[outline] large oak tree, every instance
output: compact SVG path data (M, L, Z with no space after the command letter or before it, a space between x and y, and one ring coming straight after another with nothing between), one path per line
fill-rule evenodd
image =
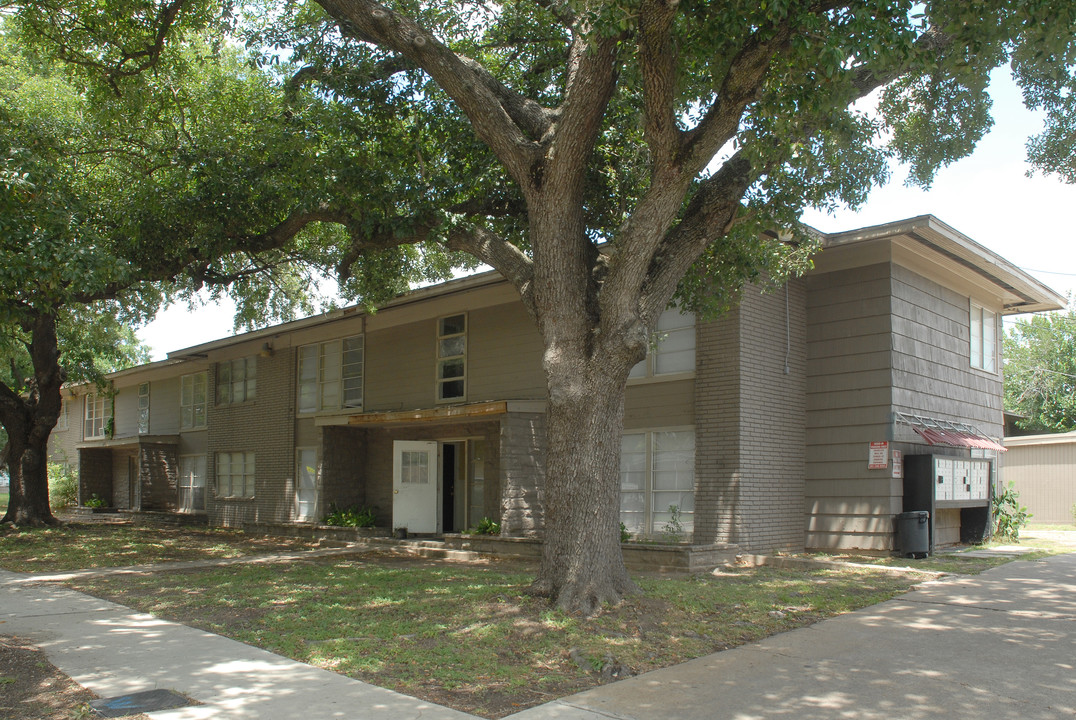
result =
M49 507L46 468L48 438L61 411L61 386L66 382L98 380L118 362L143 360L131 343L131 326L151 317L163 302L228 291L239 300L238 324L249 325L311 311L309 279L334 241L333 226L309 224L323 210L316 205L299 211L287 222L294 198L321 181L307 163L308 135L303 118L282 116L275 104L284 96L280 88L229 52L197 42L184 46L181 58L124 94L87 85L18 44L8 25L0 28L0 260L0 421L11 490L5 521L25 525L55 524ZM417 264L407 272L393 271L391 282L377 284L383 293L414 279L444 278L444 268Z
M307 170L325 180L317 188L241 221L264 228L306 222L333 223L346 230L339 243L322 248L349 290L376 285L418 259L450 266L464 253L493 267L514 285L542 335L548 395L544 552L535 588L565 607L590 611L635 589L619 556L618 462L628 371L645 355L656 318L673 300L685 308L711 310L729 301L744 282L763 276L779 279L802 268L809 245L794 223L803 207L861 202L894 158L910 163L914 180L927 185L937 168L969 153L990 126L988 72L1011 61L1030 103L1065 117L1071 97L1075 10L1072 3L993 0L970 2L623 0L524 0L508 3L432 0L286 0L223 4L209 0L26 2L20 26L55 54L119 94L134 93L192 37L208 29L244 40L290 99L281 111L307 118ZM881 90L875 112L855 104ZM221 181L222 198L240 189Z

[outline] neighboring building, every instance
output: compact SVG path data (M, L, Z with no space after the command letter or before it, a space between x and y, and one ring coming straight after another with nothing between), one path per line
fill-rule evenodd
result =
M1019 501L1032 515L1031 522L1035 523L1071 525L1076 522L1076 432L1012 437L1005 438L1005 444L1009 451L1005 456L1004 479L1006 484L1012 482L1019 495Z
M622 460L622 521L637 535L659 535L674 517L698 545L727 541L755 551L825 548L893 549L893 516L905 510L903 482L884 453L885 469L867 468L871 442L887 442L886 451L992 459L1002 430L1000 316L1060 308L1064 299L1022 271L928 215L894 224L826 236L812 272L774 292L747 289L738 307L709 323L670 310L661 317L652 354L634 371L627 390ZM500 519L504 535L541 534L545 390L540 337L510 285L491 272L408 293L370 315L351 308L180 350L163 361L114 374L114 396L72 388L66 426L54 432L53 449L79 464L81 500L96 494L115 507L206 514L213 525L316 522L332 506L376 506L380 524L431 534L464 530L485 517ZM983 503L969 498L940 502L934 535L939 543L958 540L965 507Z

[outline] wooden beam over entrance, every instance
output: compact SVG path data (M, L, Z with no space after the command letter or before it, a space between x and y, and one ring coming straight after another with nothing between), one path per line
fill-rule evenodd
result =
M507 414L509 404L505 401L495 401L482 403L405 411L373 412L350 416L347 424L353 426L398 424L432 422L440 422L451 420L479 418Z

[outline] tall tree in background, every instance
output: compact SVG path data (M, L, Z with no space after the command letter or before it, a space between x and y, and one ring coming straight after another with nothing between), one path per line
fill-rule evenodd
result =
M130 327L147 319L168 299L189 297L205 287L214 293L226 288L239 300L239 324L251 325L310 311L309 278L325 247L334 244L334 226L309 226L309 218L321 211L317 199L297 208L296 199L323 181L307 167L308 136L301 123L278 112L283 91L228 50L193 42L183 48L183 62L159 69L134 92L120 96L108 89L88 87L18 44L7 25L0 28L0 349L5 368L0 374L0 420L6 435L5 461L12 484L5 521L29 525L54 524L47 498L47 441L61 410L61 385L67 381L95 379L114 362L145 358L129 351ZM385 292L416 279L427 279L419 262L378 288Z
M861 203L872 186L887 179L887 160L909 162L913 181L928 185L936 169L969 153L991 124L986 87L990 70L1011 61L1031 103L1063 116L1071 87L1076 11L1072 3L831 1L713 2L706 0L525 0L517 2L326 0L235 3L209 0L83 0L20 2L19 24L28 37L118 95L140 95L158 67L167 67L196 32L212 29L244 40L293 100L283 114L307 119L307 171L323 179L316 213L305 196L236 221L267 225L284 221L334 223L344 229L338 244L321 246L351 293L356 276L375 286L415 259L451 266L464 253L495 268L514 285L543 338L548 393L544 547L535 589L567 608L589 611L635 590L619 555L618 467L627 373L645 354L657 316L674 300L684 309L711 311L732 300L745 282L764 277L780 280L804 268L810 244L795 228L802 208ZM216 172L222 199L243 189ZM855 104L881 89L875 114ZM257 174L271 158L249 157L250 172Z
M1070 309L1066 312L1037 315L1017 321L1004 337L1004 366L1005 410L1024 416L1016 424L1025 431L1047 433L1076 431L1076 310Z

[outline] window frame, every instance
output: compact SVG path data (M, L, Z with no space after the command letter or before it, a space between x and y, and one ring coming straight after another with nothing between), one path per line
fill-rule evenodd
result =
M969 305L969 366L976 370L993 375L997 375L1000 368L1000 362L998 322L999 313L970 298ZM991 316L988 323L986 315Z
M696 428L692 426L676 426L672 427L644 428L625 430L622 435L620 458L620 517L634 537L647 538L659 537L665 534L662 528L664 524L669 522L667 509L669 504L658 504L655 499L659 494L680 493L680 521L683 526L682 540L690 540L694 530L694 524L697 476L696 466L697 444ZM658 436L691 433L691 489L658 487L655 478L661 470L655 461L659 454L657 447ZM643 436L642 456L643 454L641 488L627 491L643 495L643 505L641 510L624 510L625 472L639 472L639 470L626 468L624 460L625 439L633 436ZM625 522L625 513L642 515L642 522L636 527L634 523ZM685 494L691 494L691 510L683 510L683 499ZM684 452L681 450L672 450L667 452Z
M628 377L629 383L637 383L649 381L661 381L695 376L697 361L697 318L694 312L681 312L677 307L667 308L658 318L657 326L650 336L650 343L646 357L632 368ZM667 357L673 352L686 352L689 348L691 353L691 368L685 370L659 371L658 366L663 357ZM690 347L676 350L662 350L672 335L685 335L691 338ZM662 325L663 321L667 323L669 317L690 318L690 324Z
M108 420L111 416L109 412L110 408L107 395L99 392L91 392L86 395L84 399L83 426L83 437L87 440L105 438ZM100 404L100 412L95 412ZM91 409L95 410L91 416Z
M177 512L188 513L194 514L207 512L208 480L208 464L206 455L202 454L179 455L178 460L179 467L177 481ZM185 464L193 461L197 465L199 460L201 467L201 480L202 500L201 507L197 507L193 500L193 490L199 486L193 483L189 484L192 494L192 504L189 510L183 505L183 492L186 485L184 481L185 475ZM198 477L194 473L191 477Z
M257 356L249 356L217 362L216 403L219 405L231 405L254 401L256 397L257 365ZM236 380L237 371L242 375L242 379ZM237 386L242 391L237 393Z
M145 435L150 433L150 383L148 382L139 383L137 387L137 430L139 435Z
M308 522L317 519L321 477L321 457L317 446L296 446L295 451L295 460L296 470L294 500L294 518L296 522ZM302 505L300 498L300 493L302 489L302 477L304 473L304 455L313 455L312 467L313 497L310 502L313 510L308 514L304 514L301 509Z
M256 455L254 451L229 451L227 452L217 452L215 456L215 465L214 491L216 499L225 500L253 500L256 496ZM241 459L241 472L237 473L231 470L235 467L235 462L237 458ZM222 472L222 459L227 461L227 472ZM236 477L240 482L240 492L236 494ZM227 492L222 491L223 483L227 478Z
M359 334L298 346L296 357L296 404L298 414L362 410L365 398L364 386L365 380L365 335ZM312 405L304 405L304 392L312 401ZM331 404L326 404L326 397L331 395L337 399ZM327 377L329 369L335 370L337 377ZM353 355L348 363L349 354Z
M69 415L70 411L69 398L66 396L61 396L61 409L54 430L58 432L68 431L70 427Z
M466 401L468 388L467 377L467 359L469 320L468 313L462 312L439 317L436 322L435 367L435 402L439 404L455 403ZM462 337L463 343L461 354L443 355L442 351L445 347L445 341L449 341ZM445 333L445 322L455 318L462 318L462 331ZM460 374L444 377L442 369L451 363L460 363L462 369ZM461 394L448 396L444 395L444 389L450 384L460 383Z
M195 372L180 376L180 396L179 403L181 431L197 431L206 429L208 424L208 408L209 404L208 391L208 371ZM197 398L199 379L201 386L202 401L198 403ZM198 418L197 411L201 408L201 424L197 422ZM190 400L188 401L188 383L190 387ZM189 409L189 422L186 414Z

